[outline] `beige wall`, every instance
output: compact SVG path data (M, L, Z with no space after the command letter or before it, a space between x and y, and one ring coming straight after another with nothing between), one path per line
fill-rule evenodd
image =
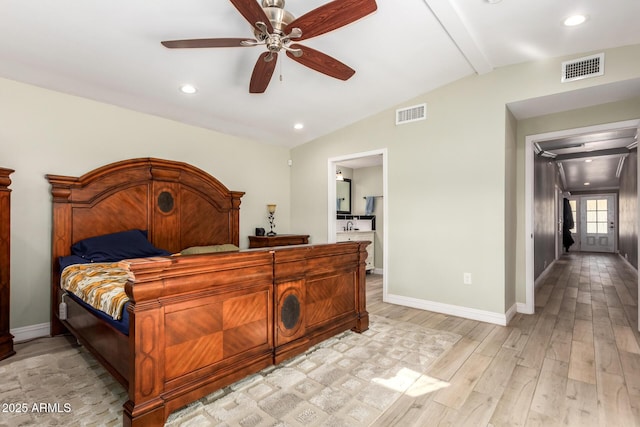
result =
M502 313L513 306L513 287L524 285L524 232L520 224L524 224L524 210L520 204L524 197L524 161L518 139L518 150L514 157L513 144L504 136L509 127L505 107L509 103L618 81L640 77L640 45L606 51L607 72L605 76L562 85L559 78L562 58L501 68L485 75L469 77L407 101L403 106L427 102L428 120L395 127L395 107L332 134L292 150L292 228L302 227L302 220L315 241L326 240L327 158L385 148L388 150L388 227L386 234L388 249L388 289L391 294L489 313ZM463 285L463 272L472 272L472 285ZM506 263L513 263L514 251L516 267L512 274ZM514 181L518 184L515 190L509 187ZM516 159L516 168L507 166ZM515 223L518 231L512 236Z
M364 197L371 196L378 196L383 195L383 170L382 166L375 166L371 167L359 168L353 170L353 195L354 201L352 213L358 215L365 215L366 207ZM376 197L374 200L374 210L373 215L376 215L376 229L374 245L374 265L376 269L383 269L384 223L384 219L383 198Z
M12 175L11 280L11 329L49 322L51 207L48 184L44 177L47 173L76 176L104 164L129 158L154 157L188 162L212 174L231 190L246 191L241 207L241 246L248 246L247 236L258 226L268 227L266 203L277 203L276 222L279 232L289 231L289 149L257 143L92 101L6 80L0 79L0 165L17 171Z

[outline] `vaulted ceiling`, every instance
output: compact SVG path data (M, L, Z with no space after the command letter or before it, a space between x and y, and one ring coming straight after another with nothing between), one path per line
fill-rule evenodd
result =
M295 146L328 133L438 87L474 73L486 73L503 65L640 43L637 19L640 14L640 2L628 0L490 0L377 0L377 11L354 23L309 40L305 44L345 63L357 72L347 81L337 80L303 66L281 54L270 85L264 94L250 94L248 88L252 70L263 46L214 49L167 49L159 43L164 40L229 37L253 38L252 28L230 1L222 0L134 0L110 2L91 0L0 0L0 76L263 142ZM287 0L285 8L297 18L330 0ZM577 12L589 15L586 23L577 27L563 27L563 19ZM178 90L183 83L193 84L199 91L188 96ZM302 130L292 128L298 122L305 124Z

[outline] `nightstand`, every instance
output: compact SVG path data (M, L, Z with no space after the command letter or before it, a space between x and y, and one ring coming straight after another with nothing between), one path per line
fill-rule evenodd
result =
M283 235L267 236L249 236L249 242L250 240L249 248L258 248L280 246L308 244L309 235L281 234Z

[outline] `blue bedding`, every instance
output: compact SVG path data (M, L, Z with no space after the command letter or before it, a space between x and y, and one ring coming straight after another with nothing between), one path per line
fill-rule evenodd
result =
M147 239L147 231L135 229L88 238L75 243L71 248L72 255L59 258L60 272L70 265L97 262L113 262L133 258L171 255L168 251L153 246ZM94 308L72 293L66 292L70 297L98 317L106 322L125 335L129 335L129 314L127 310L129 302L124 305L120 320L114 320L112 316Z
M109 315L103 312L92 307L73 294L67 291L67 295L79 304L92 313L96 316L103 320L117 330L125 335L129 336L129 314L127 308L130 303L131 302L127 302L124 306L122 315L120 320L115 320Z

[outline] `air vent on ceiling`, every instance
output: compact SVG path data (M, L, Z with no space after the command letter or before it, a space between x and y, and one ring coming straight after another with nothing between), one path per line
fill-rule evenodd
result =
M562 63L562 75L561 82L566 82L604 75L604 53L597 54L570 61L566 61Z
M408 123L426 119L426 103L396 110L396 125Z

